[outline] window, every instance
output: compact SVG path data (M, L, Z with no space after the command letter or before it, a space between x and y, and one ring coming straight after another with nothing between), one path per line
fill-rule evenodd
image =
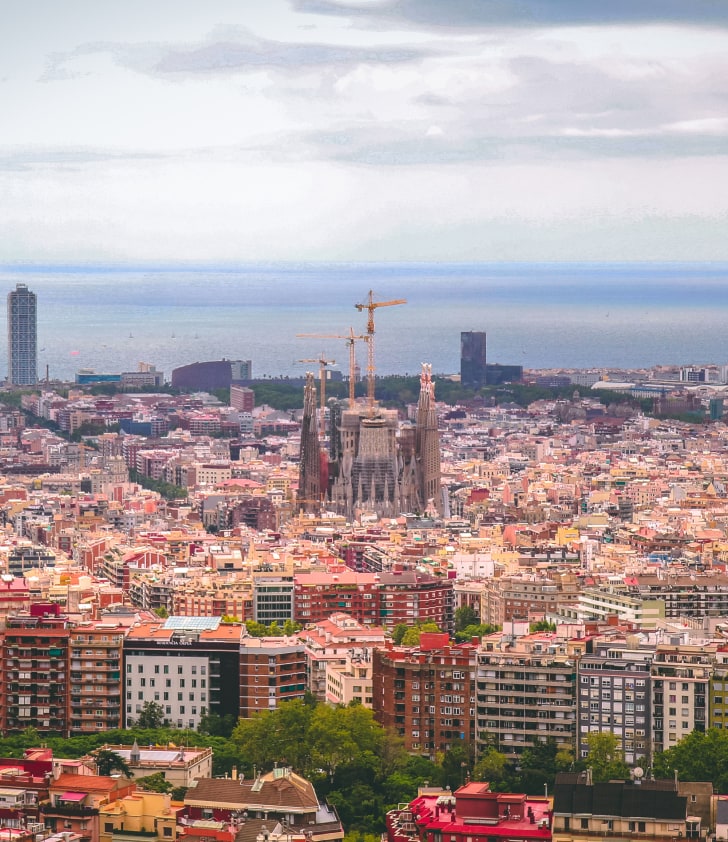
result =
M587 818L581 818L580 821L580 829L585 830L589 828L589 819Z

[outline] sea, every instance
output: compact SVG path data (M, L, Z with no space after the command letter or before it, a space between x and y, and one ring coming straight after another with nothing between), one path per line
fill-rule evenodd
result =
M343 339L298 338L296 334L360 334L366 331L366 313L356 309L372 289L375 301L406 299L406 304L375 310L377 374L416 374L423 362L431 363L436 375L459 372L460 331L486 331L488 361L530 368L624 368L728 362L728 264L646 263L642 264L420 263L305 264L184 265L0 265L0 287L9 291L22 282L37 294L39 376L71 380L81 368L106 373L136 370L139 361L155 364L168 378L175 367L192 362L224 358L252 360L254 377L295 377L318 367L298 360L326 355L344 374L348 373L348 350ZM0 347L0 376L7 372L7 352ZM363 372L366 366L364 344L356 350Z

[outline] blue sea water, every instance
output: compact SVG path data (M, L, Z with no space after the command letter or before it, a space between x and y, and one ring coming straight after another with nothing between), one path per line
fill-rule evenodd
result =
M26 283L38 296L38 373L71 380L80 367L108 373L135 369L139 360L156 364L168 377L175 366L210 358L252 359L255 376L295 376L315 366L296 363L299 358L316 357L321 351L336 359L344 373L349 369L344 341L296 338L297 333L365 332L366 315L353 308L373 288L376 300L406 298L408 304L376 311L376 353L378 373L418 373L421 362L431 362L437 374L459 371L459 335L462 330L486 330L489 361L535 367L631 367L728 361L728 264L265 264L232 266L0 266L1 285L9 292L17 282ZM8 370L5 347L0 348L0 376ZM364 348L359 348L359 363L365 368Z

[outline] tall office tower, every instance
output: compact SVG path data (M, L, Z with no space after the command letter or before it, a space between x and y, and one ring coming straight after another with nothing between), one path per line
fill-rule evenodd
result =
M301 433L298 502L300 510L313 511L317 508L321 489L321 460L318 436L317 411L317 393L313 373L307 372L304 390L304 403Z
M461 385L466 388L480 388L486 385L486 332L461 332Z
M36 295L30 291L26 284L17 284L15 292L9 292L7 300L8 336L8 380L10 384L20 386L34 386L37 381L37 335L36 312Z
M443 514L443 505L441 489L441 474L439 436L431 364L423 363L420 381L420 392L416 420L416 438L415 445L418 470L418 480L420 496L423 509L433 506L439 514Z

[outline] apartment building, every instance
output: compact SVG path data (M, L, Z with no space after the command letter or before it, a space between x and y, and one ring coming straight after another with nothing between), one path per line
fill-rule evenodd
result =
M640 645L635 637L628 640L596 641L594 652L581 657L578 663L577 692L577 757L585 757L588 751L587 735L594 731L612 733L617 737L626 762L630 765L637 765L641 758L651 757L652 707L652 693L650 668L654 652L654 646Z
M407 751L435 759L436 753L446 751L458 744L472 747L475 739L475 647L471 644L451 646L447 634L422 633L418 647L396 647L389 641L383 649L374 649L372 676L374 713L379 722L402 737Z
M210 713L239 717L240 642L243 631L241 624L222 624L219 617L183 617L173 616L164 621L140 623L132 628L124 642L125 678L124 722L127 727L137 719L146 702L152 701L161 706L166 724L181 728L197 728L203 715Z
M70 734L70 700L68 684L69 649L69 618L61 614L60 605L53 603L31 604L29 612L8 618L2 641L2 667L0 674L6 691L1 694L0 711L2 732L19 731L32 726L42 734L51 733Z
M517 639L499 633L484 639L477 656L477 721L476 730L479 744L492 743L501 752L514 758L535 743L554 737L559 749L574 751L576 742L575 701L576 665L565 644L552 634L535 634Z
M295 638L277 637L258 638L252 637L243 637L239 645L239 716L246 718L259 711L277 708L281 702L304 697L307 687L307 664L304 644Z
M310 625L296 636L304 643L307 661L308 683L310 691L323 701L327 697L329 688L329 669L344 667L348 659L357 659L360 663L371 664L371 650L377 646L383 646L385 642L385 634L383 628L364 625L345 613L336 612L327 619L319 623ZM338 676L333 682L343 693L346 682L344 676ZM371 697L371 691L365 697Z
M363 624L380 625L389 630L400 624L412 625L419 623L434 622L444 631L453 631L453 581L412 570L406 570L387 573L356 573L348 569L335 572L295 574L294 579L294 620L303 624L321 622L333 613L343 611Z
M69 677L70 697L70 729L72 734L95 733L122 727L122 672L123 642L127 630L120 624L87 622L72 628L69 633L70 663Z
M684 643L679 636L672 642L657 645L651 668L652 686L653 724L652 747L654 752L666 751L694 730L705 731L708 720L708 694L717 644L707 642L703 645Z

